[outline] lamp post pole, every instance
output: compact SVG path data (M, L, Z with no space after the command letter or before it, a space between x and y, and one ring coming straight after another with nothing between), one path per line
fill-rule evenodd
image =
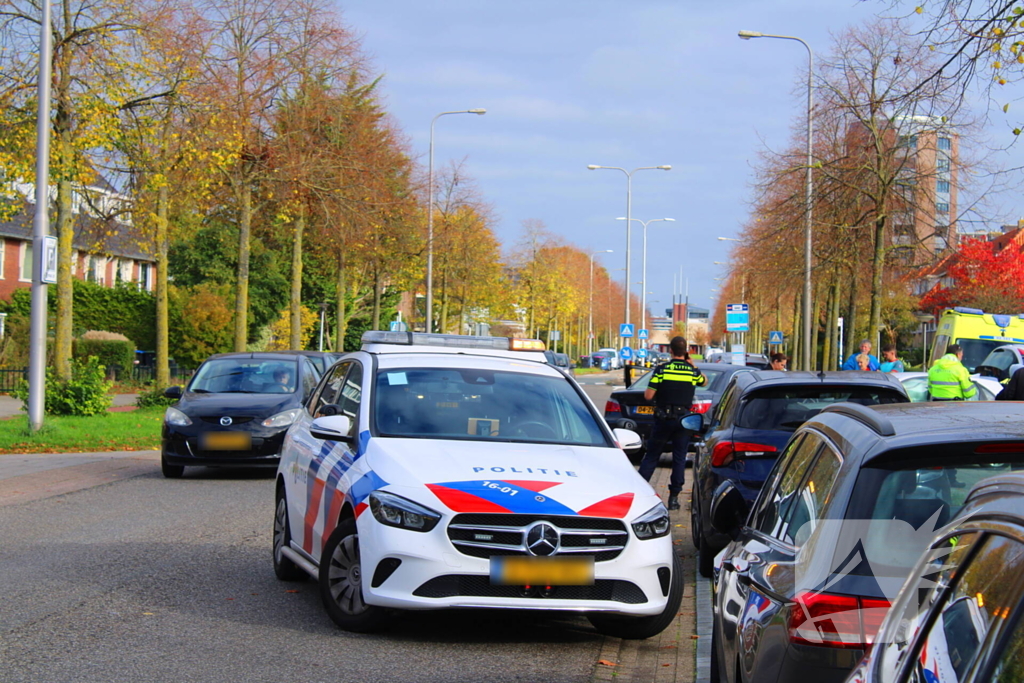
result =
M630 302L631 230L631 184L632 174L641 170L671 170L671 165L665 165L636 168L630 171L620 167L614 167L595 165L587 165L588 170L606 169L611 170L619 170L627 176L627 210L626 214L627 228L625 301L624 323L630 324Z
M641 325L641 329L646 329L646 310L647 302L646 297L647 293L646 286L647 260L647 228L650 223L664 221L674 222L675 218L658 218L645 221L638 219L630 219L640 223L643 227L642 269L642 303L641 314L642 318ZM619 220L628 220L624 216L616 219ZM641 346L647 347L646 341Z
M812 263L812 205L813 183L812 169L813 157L813 53L807 42L798 37L766 34L758 32L741 30L738 34L741 39L770 38L795 41L800 43L806 48L808 56L807 105L806 149L806 191L804 257L803 336L803 364L807 370L813 370L811 305L812 289L811 277Z
M475 114L482 115L486 113L486 109L477 108L471 109L438 113L432 120L430 130L428 161L428 184L427 188L428 200L427 205L428 213L427 240L426 309L426 321L425 332L433 332L432 323L433 279L433 210L434 206L433 179L434 130L437 119L443 116L457 114Z
M604 250L593 252L590 256L589 307L588 338L587 349L589 354L593 354L593 309L594 305L593 298L593 273L594 257L600 253L613 253L613 250Z

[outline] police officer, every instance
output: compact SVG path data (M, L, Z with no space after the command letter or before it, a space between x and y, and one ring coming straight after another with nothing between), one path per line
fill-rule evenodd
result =
M965 400L974 397L977 391L968 371L962 363L963 351L960 345L952 344L947 347L946 352L930 369L928 373L928 381L929 393L932 401L944 401Z
M649 481L668 442L672 442L673 465L669 488L668 510L680 510L678 498L685 480L686 456L690 434L681 424L682 417L691 412L696 387L706 385L708 379L689 360L686 340L679 335L670 340L671 360L655 369L644 395L646 400L655 402L655 421L647 443L646 454L639 467L639 474Z

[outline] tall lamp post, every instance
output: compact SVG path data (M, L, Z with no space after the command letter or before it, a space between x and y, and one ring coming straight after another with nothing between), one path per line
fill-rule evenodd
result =
M646 329L646 310L647 302L646 297L647 293L646 286L647 260L647 228L650 223L663 221L674 222L675 218L658 218L645 221L638 219L630 219L640 223L643 227L642 269L642 277L641 284L643 292L641 314L642 316L641 329ZM627 217L620 217L616 220L627 220ZM647 346L646 341L643 346Z
M443 116L457 114L473 114L482 115L486 113L486 109L480 108L438 113L432 120L430 130L428 173L428 184L427 189L428 197L427 264L426 287L426 321L425 332L433 332L432 324L433 280L433 210L434 206L433 183L433 168L434 130L437 119Z
M767 34L751 31L742 30L737 34L741 39L770 38L795 41L800 43L806 48L808 56L807 105L806 155L806 192L804 262L803 333L803 363L806 370L813 370L812 341L812 321L811 304L812 288L811 279L812 257L812 204L813 182L812 174L813 152L813 53L808 43L797 37Z
M591 253L590 257L590 276L589 287L590 291L589 300L588 345L587 343L588 354L593 354L593 309L594 305L593 300L593 271L594 259L597 254L604 253L613 253L613 250L603 250Z
M630 300L631 228L631 184L632 174L641 170L671 170L671 165L665 165L636 168L630 171L620 167L614 167L595 165L587 165L588 170L604 169L609 170L619 170L627 176L627 210L626 214L627 226L626 265L625 304L624 323L630 324Z

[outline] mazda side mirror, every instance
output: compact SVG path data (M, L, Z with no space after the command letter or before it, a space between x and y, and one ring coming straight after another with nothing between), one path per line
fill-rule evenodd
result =
M164 396L171 399L178 400L183 396L183 391L181 386L173 386L164 390Z
M712 496L711 513L711 526L721 533L725 534L734 540L738 537L739 531L745 522L749 512L748 506L742 495L733 482L726 480L718 486Z
M328 441L341 441L352 442L355 438L350 434L352 427L352 421L350 417L343 415L331 415L317 418L312 421L310 428L310 434L315 438Z

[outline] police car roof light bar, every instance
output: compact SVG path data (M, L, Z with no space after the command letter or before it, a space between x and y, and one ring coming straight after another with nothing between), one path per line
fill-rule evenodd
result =
M468 348L523 351L545 351L544 341L539 340L518 339L503 337L492 337L427 333L416 333L405 331L366 331L361 338L362 344L380 344L430 346L437 346L451 348Z

